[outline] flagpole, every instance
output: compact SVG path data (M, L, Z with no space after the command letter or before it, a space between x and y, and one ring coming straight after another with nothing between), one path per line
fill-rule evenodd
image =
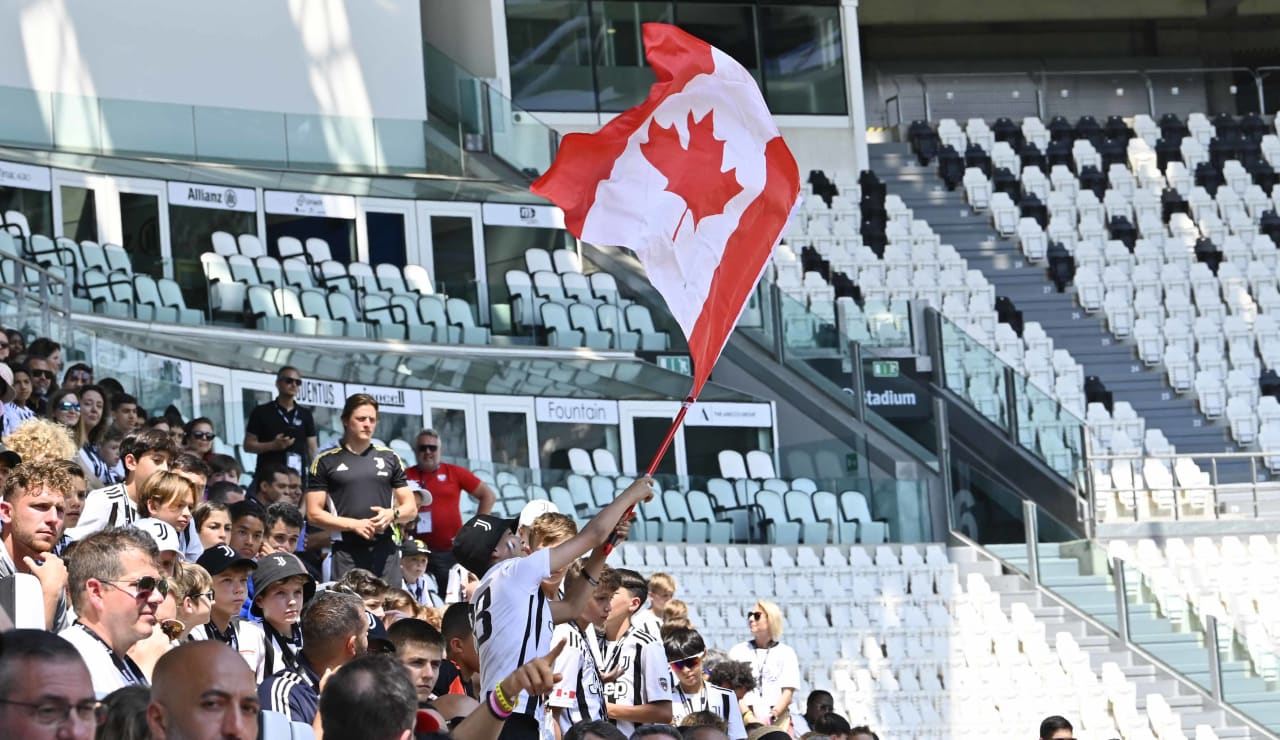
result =
M683 402L671 425L650 462L644 476L651 477L655 474L657 468L670 447L678 430L682 424L687 413L696 401L695 395L690 394ZM612 533L604 546L606 555L612 551L618 540L616 533ZM632 517L634 512L634 506L627 509L623 517L624 521Z

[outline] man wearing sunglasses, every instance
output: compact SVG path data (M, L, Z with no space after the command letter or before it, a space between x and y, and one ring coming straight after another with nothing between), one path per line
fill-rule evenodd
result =
M53 388L56 374L48 359L34 357L29 357L25 364L25 368L32 381L32 392L27 405L39 415L44 415L47 411L48 398Z
M673 724L679 725L684 717L695 712L710 711L728 723L727 733L730 740L745 740L747 734L737 698L732 690L713 685L706 681L702 660L706 649L704 640L698 632L692 629L673 629L662 639L672 673L676 680L676 701L672 702Z
M97 704L89 672L75 647L59 636L40 630L21 629L8 632L0 636L0 724L6 737L36 740L93 740L96 731Z
M78 543L69 564L68 577L72 601L78 620L58 634L74 645L89 668L95 694L100 699L125 685L149 685L144 674L127 653L134 644L151 636L158 621L157 612L168 591L168 582L162 578L158 564L158 548L150 536L133 527L112 527L90 535Z
M450 569L457 563L452 551L453 541L463 524L460 509L460 497L464 491L478 502L477 514L489 514L496 500L496 496L492 488L466 468L441 461L442 453L440 435L433 429L424 429L417 435L414 447L417 464L406 470L406 480L416 483L430 493L430 500L420 508L416 528L416 537L424 541L431 554L428 564L428 571L437 583L437 593L447 593Z
M254 408L247 422L243 446L246 451L257 454L258 466L273 464L283 465L300 473L307 470L315 456L318 446L316 426L311 411L297 403L297 397L302 387L303 379L300 371L290 366L284 366L277 373L276 381L277 397Z

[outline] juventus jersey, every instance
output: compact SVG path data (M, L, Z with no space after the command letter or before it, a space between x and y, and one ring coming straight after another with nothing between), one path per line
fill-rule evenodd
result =
M603 673L621 672L617 678L605 685L605 702L627 706L635 706L657 702L670 702L674 700L672 682L663 643L656 638L633 627L623 634L618 641L607 643ZM620 720L615 723L622 733L629 736L635 731L634 723Z
M473 633L481 671L480 685L486 692L521 665L548 653L552 646L553 625L550 605L542 592L541 581L550 577L550 549L543 549L524 557L505 560L492 566L478 585L471 599L474 608ZM544 713L542 697L532 697L522 692L516 703L515 713L527 715L540 724Z
M673 703L673 713L672 724L678 726L684 717L695 712L710 711L728 723L727 733L730 740L744 740L747 736L742 714L739 707L737 698L733 691L704 682L702 690L694 694L685 693L673 676L672 683L676 699Z
M553 646L566 639L566 645L554 666L554 672L563 675L562 679L554 688L547 702L547 706L561 709L559 724L562 734L578 722L606 719L604 689L600 676L598 648L594 635L585 635L575 623L563 623L555 627L552 640ZM544 725L553 721L549 716L544 721Z
M104 528L129 525L141 518L138 508L129 497L124 484L121 483L90 491L86 498L78 525L65 533L72 539L77 541Z

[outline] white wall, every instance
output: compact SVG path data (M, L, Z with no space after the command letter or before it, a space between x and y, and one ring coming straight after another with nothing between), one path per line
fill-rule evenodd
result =
M418 0L219 0L210 3L173 0L9 0L0 7L0 85L100 97L202 105L305 114L421 119L426 116Z

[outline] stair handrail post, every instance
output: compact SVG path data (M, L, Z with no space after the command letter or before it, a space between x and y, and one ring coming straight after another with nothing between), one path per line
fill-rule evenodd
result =
M771 300L770 313L770 319L773 324L773 348L776 361L780 363L785 362L785 343L783 339L783 314L781 305L782 297L781 287L774 283L769 285L769 295Z
M1022 504L1024 519L1024 526L1028 563L1028 576L1035 587L1039 588L1041 584L1038 559L1038 506L1034 501L1024 500Z
M919 75L917 78L921 85L925 116L925 122L933 122L931 103L931 98L927 81L924 75Z
M1221 663L1218 638L1218 625L1217 618L1211 614L1206 616L1205 632L1206 646L1208 650L1210 690L1214 700L1221 704L1224 700L1224 696Z
M1017 447L1020 443L1018 432L1017 394L1015 382L1018 376L1012 366L1005 364L1003 367L1005 412L1006 432L1013 446Z
M865 421L866 417L865 380L863 373L862 350L859 342L848 342L852 368L851 367L850 380L856 418L860 421Z
M1130 637L1126 582L1125 563L1121 558L1116 557L1111 560L1116 593L1118 636L1126 647L1131 643Z

